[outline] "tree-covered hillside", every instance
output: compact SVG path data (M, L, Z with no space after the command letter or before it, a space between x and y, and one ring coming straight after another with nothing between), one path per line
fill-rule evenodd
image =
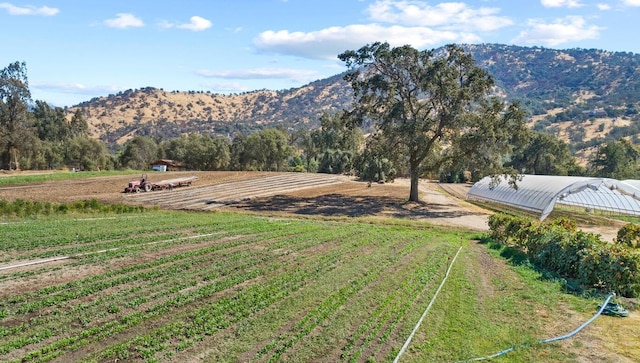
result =
M475 58L479 66L487 70L495 79L494 94L508 101L519 100L528 113L529 126L537 130L552 133L569 143L573 151L584 154L603 142L640 134L638 111L640 104L640 55L624 52L613 52L591 49L569 49L565 50L492 44L464 46ZM67 110L70 116L80 109L89 123L90 134L113 147L139 135L166 139L190 132L197 132L220 136L232 136L240 132L247 134L268 127L282 127L292 130L303 128L312 129L319 126L322 112L334 112L351 106L352 91L343 78L344 74L338 74L329 78L316 81L301 87L287 90L261 90L237 94L224 95L195 90L182 92L165 90L148 87L89 100Z
M635 107L640 100L640 55L626 52L611 52L593 49L577 49L557 50L536 47L532 48L492 44L464 46L474 57L480 66L484 68L495 77L497 85L509 99L521 99L530 109L533 114L542 114L553 108L560 107L569 110L576 108L583 110L603 108L616 116L624 115L628 108Z
M137 90L129 90L104 97L99 97L70 108L67 112L74 112L79 109L88 120L92 135L110 145L121 144L135 136L147 136L165 138L172 138L187 133L196 132L219 136L232 136L238 132L249 134L264 128L282 126L290 129L309 128L319 125L319 119L324 112L334 113L348 106L351 100L351 91L340 74L329 78L313 82L302 87L279 91L261 90L236 94L218 94L201 91L169 91L148 87Z
M640 178L640 151L636 146L640 133L638 55L594 50L558 50L497 45L449 46L445 48L418 52L401 47L390 51L391 59L396 59L397 54L417 54L412 71L446 69L439 66L453 60L451 49L461 49L473 75L485 74L485 93L470 104L443 111L446 120L461 121L460 136L479 141L462 143L434 140L443 131L421 134L426 129L419 126L415 132L396 133L385 126L397 124L406 132L408 123L410 104L457 92L449 71L444 72L446 82L436 81L438 73L424 73L408 80L403 72L386 81L404 80L391 87L377 88L382 78L371 79L371 88L363 88L359 82L380 68L372 67L361 74L363 64L346 61L366 48L344 54L346 72L296 88L278 91L263 90L225 95L201 91L169 91L148 87L93 99L71 108L53 108L43 101L30 99L25 63L17 62L0 71L0 168L19 169L41 169L72 168L82 170L118 168L144 168L159 157L179 160L197 170L287 170L355 173L368 180L386 180L398 175L416 174L422 177L467 180L497 173L495 167L536 174L583 175L632 178ZM492 129L486 123L511 116L531 129L509 134L516 137L506 143L495 143L480 134ZM401 146L414 137L423 137L410 150L419 150L423 144L438 143L436 150L427 148L413 159ZM402 95L393 93L412 83L426 93L413 101L403 101ZM479 158L458 156L456 144L489 153ZM427 160L427 164L412 174L411 161ZM380 96L388 97L384 107L368 102ZM430 111L423 115L428 122L439 113ZM496 96L503 100L488 100L485 96ZM491 145L508 147L499 152ZM364 100L362 91L372 91ZM403 57L405 66L413 64ZM353 103L354 96L363 102Z

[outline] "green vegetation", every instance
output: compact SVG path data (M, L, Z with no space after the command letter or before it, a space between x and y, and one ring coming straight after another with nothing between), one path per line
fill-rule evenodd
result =
M120 204L112 204L108 205L100 204L96 199L86 200L81 200L68 204L58 204L49 202L45 202L17 199L11 202L0 199L0 217L12 218L13 217L32 217L47 216L53 214L82 213L93 213L97 212L110 213L121 213L142 212L146 210L146 207Z
M631 143L624 139L619 139L621 140L608 142L601 145L597 148L596 153L590 164L592 170L592 174L596 176L621 179L632 179L640 177L640 171L639 167L640 157L640 151Z
M48 181L56 181L97 177L102 177L120 175L140 175L141 172L137 170L131 170L117 170L97 171L77 172L79 173L62 171L50 172L45 172L33 174L12 174L0 175L0 186L13 185L32 183L38 183Z
M376 42L365 46L356 51L347 51L337 56L351 69L344 78L350 83L354 93L354 103L347 115L354 125L360 126L367 121L372 121L387 144L386 154L398 158L403 158L411 181L409 201L419 202L418 180L426 175L438 175L442 166L452 164L480 175L491 175L517 172L503 166L502 158L510 153L525 135L524 114L516 102L507 106L495 97L489 97L489 93L494 85L492 75L476 65L473 57L457 45L447 45L439 55L432 50L419 51L408 45L393 48L387 43Z
M559 284L540 281L539 275L529 270L521 276L500 263L480 267L478 254L485 254L476 234L432 227L419 222L350 221L310 220L262 217L238 214L149 211L142 213L65 214L9 221L1 226L0 265L5 266L21 261L56 256L76 256L62 264L41 264L28 269L4 270L0 275L0 361L44 362L53 360L94 361L132 360L139 361L183 360L197 355L211 361L311 361L320 359L335 361L392 361L434 294L459 246L463 247L447 283L402 361L456 361L490 353L567 330L549 332L544 319L560 319L559 304L568 304L588 318L597 302L562 294ZM542 352L552 361L562 362L568 353L555 345L514 352L506 361L532 361ZM536 311L545 310L550 315L536 320ZM487 281L477 273L486 268L490 276Z
M575 231L575 224L564 219L553 226L499 215L492 219L492 242L477 234L403 220L300 219L220 213L168 212L121 205L105 206L93 200L61 204L20 200L0 201L0 361L12 362L85 361L182 361L199 357L209 361L392 361L434 294L458 247L463 247L449 279L402 361L430 362L455 361L488 355L512 346L530 345L503 360L561 362L577 358L573 349L554 345L536 346L538 339L567 333L567 309L577 313L570 322L582 321L591 316L598 301L564 293L567 286L590 293L611 290L630 297L640 294L639 227L630 225L618 233L617 244L606 245L595 236ZM357 96L353 111L318 114L310 105L323 103L325 110L337 110L348 92L338 89L335 104L318 99L326 90L318 86L305 104L288 97L287 118L305 112L293 128L262 127L265 115L284 116L266 95L255 99L253 124L234 113L235 126L223 129L207 120L206 133L195 119L176 125L162 119L143 125L143 110L120 130L104 134L112 149L90 137L82 107L68 114L41 101L31 102L25 64L17 62L0 71L0 167L12 169L55 169L102 170L144 168L158 158L177 159L198 170L261 170L354 173L369 181L387 181L398 175L412 177L411 200L417 200L417 178L439 174L465 180L505 171L505 166L532 173L583 173L621 178L638 176L638 151L632 143L622 139L638 130L636 125L615 128L607 137L617 138L599 146L588 170L578 168L568 146L543 133L522 133L523 110L485 97L494 84L488 71L480 68L463 48L448 45L444 56L379 43L340 55L349 66L378 65L377 72L360 79L358 71L347 74ZM582 68L558 66L559 60L572 58L594 64L628 64L627 57L605 54L596 62L581 50L559 58L556 51L540 50L542 60L554 69L574 72L570 79L543 72L527 63L520 70L507 51L500 58L510 66L495 85L518 91L535 84L522 99L529 112L540 113L568 104L575 95L599 86L592 96L535 126L547 131L560 121L594 118L603 113L638 120L638 96L629 92L622 106L612 97L621 91L602 88L621 83L593 77ZM109 171L0 177L0 185L126 173ZM61 258L56 262L16 268L6 266L46 258ZM395 98L406 85L420 90L420 97ZM123 135L137 135L120 148L113 146ZM633 90L635 77L626 74L624 86ZM307 122L319 118L320 128L310 131ZM576 143L586 128L573 127ZM505 265L498 256L508 256L516 266ZM535 79L553 80L550 88ZM393 83L394 76L406 77L405 82ZM140 92L159 97L152 88ZM119 94L124 101L134 92ZM496 259L486 257L487 247ZM374 134L364 141L364 131Z
M421 52L405 47L390 49L383 42L340 54L351 71L312 83L309 87L277 92L257 91L233 96L221 103L223 96L191 91L184 95L197 97L185 105L169 101L165 91L148 87L99 98L69 109L54 107L41 100L31 100L25 62L16 62L0 70L0 168L19 170L93 170L150 169L150 163L161 158L176 160L192 170L245 170L347 173L371 182L390 181L397 177L412 177L411 200L417 200L416 183L419 178L440 178L447 181L478 180L484 176L507 172L513 173L604 176L619 178L639 178L638 152L633 144L637 141L640 101L631 90L638 88L636 78L618 71L637 69L638 55L590 50L554 50L495 45L453 45ZM546 114L532 126L537 132L521 133L523 117ZM367 77L357 78L360 65L376 66ZM559 122L573 121L562 133ZM580 155L587 168L579 167L575 156ZM572 136L560 142L557 135L565 132ZM98 128L99 140L88 136ZM490 98L503 90L505 98ZM186 112L197 103L199 112ZM136 108L136 115L121 113ZM597 137L586 132L597 129ZM368 107L377 103L386 107Z
M533 131L529 131L528 142L522 147L516 149L511 157L508 165L525 174L550 175L583 175L584 171L581 167L577 165L575 157L571 155L567 144L559 140L551 134Z
M529 218L512 216L505 214L493 214L489 220L491 235L495 240L517 249L522 253L535 265L567 281L567 286L579 291L590 291L613 292L626 297L640 297L640 254L635 247L637 236L637 227L626 227L619 232L618 243L610 244L600 240L596 235L577 230L575 222L569 219L557 219L550 223L537 222Z

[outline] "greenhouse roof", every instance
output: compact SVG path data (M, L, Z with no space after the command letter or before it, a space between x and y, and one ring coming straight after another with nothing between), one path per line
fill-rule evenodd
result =
M614 179L585 177L565 176L522 175L522 180L516 182L517 189L508 184L508 177L502 177L498 184L492 185L490 177L486 177L474 184L467 193L467 199L485 200L508 205L540 214L540 220L544 220L554 208L556 203L583 207L588 210L596 209L616 212L622 214L640 215L640 180L629 180L621 181Z

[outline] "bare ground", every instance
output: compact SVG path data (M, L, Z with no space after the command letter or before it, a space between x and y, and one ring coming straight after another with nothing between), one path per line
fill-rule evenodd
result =
M195 176L199 178L192 187L132 195L123 193L125 186L138 176L113 176L0 187L0 199L10 200L19 199L66 203L94 198L105 203L118 203L160 206L167 209L187 209L198 210L227 209L259 212L307 215L355 217L390 217L427 220L431 223L483 231L488 229L487 218L492 213L464 200L469 184L446 184L422 181L420 185L421 203L407 203L409 192L409 180L398 179L392 183L370 185L350 177L321 174L246 172L170 172L150 174L150 180L155 181L185 176ZM583 230L601 235L604 240L612 241L622 223L612 222L606 225L590 225L580 226Z

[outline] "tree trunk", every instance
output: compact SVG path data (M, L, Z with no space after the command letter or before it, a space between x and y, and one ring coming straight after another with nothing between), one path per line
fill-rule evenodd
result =
M410 192L409 201L416 202L420 201L419 200L419 174L417 168L412 167L410 173Z

